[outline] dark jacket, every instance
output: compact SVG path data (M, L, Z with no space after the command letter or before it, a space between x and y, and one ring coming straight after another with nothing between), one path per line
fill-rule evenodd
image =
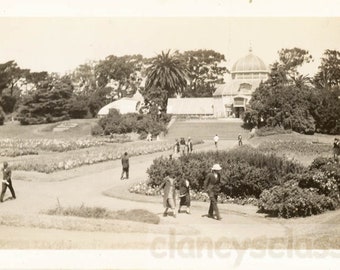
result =
M6 167L8 168L2 168L3 174L3 180L7 180L5 181L11 180L11 171L10 167Z
M129 156L124 155L121 160L122 164L123 169L124 168L128 168L129 166Z
M183 180L181 180L179 184L179 192L180 196L179 194L180 197L189 194L190 184L189 186L189 181Z
M207 193L209 197L212 196L217 195L217 194L220 190L220 173L219 175L218 173L216 178L213 172L210 172L207 176L204 183L204 191Z

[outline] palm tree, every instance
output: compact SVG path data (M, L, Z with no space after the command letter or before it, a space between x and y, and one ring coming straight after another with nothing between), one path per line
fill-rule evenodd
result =
M145 85L146 90L159 87L167 92L166 100L164 100L164 105L163 110L167 111L166 110L168 97L172 97L176 94L181 94L187 85L187 81L188 75L187 69L184 63L175 55L170 55L170 50L166 53L163 51L153 59L151 66L147 70L147 76L146 80Z

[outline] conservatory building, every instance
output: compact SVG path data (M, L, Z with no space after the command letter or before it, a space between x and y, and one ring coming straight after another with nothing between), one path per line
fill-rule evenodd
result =
M263 61L252 53L252 49L250 49L249 54L236 61L231 70L230 78L226 80L226 83L217 85L217 88L213 95L214 117L231 117L240 118L245 111L252 94L259 85L261 81L265 81L268 76L268 71L266 66Z

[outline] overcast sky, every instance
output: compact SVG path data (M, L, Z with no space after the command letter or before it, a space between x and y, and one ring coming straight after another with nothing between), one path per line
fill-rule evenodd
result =
M211 4L204 17L199 13L191 12L183 13L169 12L168 16L160 16L150 11L151 6L145 5L139 8L148 11L147 15L136 12L130 14L117 12L125 8L114 9L113 15L108 18L102 5L101 12L85 13L80 14L69 12L76 7L60 8L65 14L48 9L35 9L33 4L30 10L20 13L20 6L16 9L7 7L6 17L0 17L0 64L13 59L23 68L28 68L34 71L64 72L72 70L81 64L89 60L100 60L111 54L119 56L127 54L141 54L146 57L151 57L167 49L183 51L201 49L212 49L225 54L229 68L238 59L247 54L251 44L253 53L263 59L267 66L278 58L277 51L283 48L290 48L297 47L308 50L313 55L315 62L304 68L303 73L314 74L325 49L333 49L340 50L340 16L329 17L325 11L317 14L322 16L315 16L311 13L301 14L309 17L282 17L272 16L258 17L269 13L257 13L255 17L243 17L250 14L237 9L236 1L222 1L226 6L230 2L235 12L221 17L219 12L207 12L215 10L215 6ZM237 0L248 9L254 6L258 10L265 0L254 0L251 4L247 1ZM167 1L158 1L160 7L170 3Z

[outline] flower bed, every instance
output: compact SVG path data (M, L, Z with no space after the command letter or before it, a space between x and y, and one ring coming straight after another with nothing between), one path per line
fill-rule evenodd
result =
M88 149L73 151L50 155L45 155L44 157L36 158L24 159L13 161L11 166L14 170L35 171L46 173L51 173L60 170L67 170L86 165L112 160L119 159L124 152L128 152L130 156L135 156L169 150L173 145L173 143L167 142L142 142L136 142L124 144L115 144Z
M145 182L141 182L134 184L129 187L129 192L132 193L140 194L148 196L160 196L162 193L162 191L158 191L156 188L152 187ZM257 205L257 199L252 197L246 198L233 198L229 196L227 196L221 193L218 197L218 203L231 203L244 205L247 204ZM193 190L190 190L190 194L191 200L204 202L209 201L209 198L202 192L197 192Z
M13 157L28 155L38 155L38 152L36 150L32 149L24 149L6 148L1 148L0 151L0 156Z
M105 145L107 143L118 143L127 142L131 139L126 135L119 135L121 136L107 137L92 138L68 139L21 139L0 139L0 148L10 148L14 151L19 150L26 149L27 152L31 151L35 151L39 150L51 152L62 152L69 151L86 148Z
M332 145L319 143L307 142L301 139L279 139L277 140L268 140L261 143L258 147L259 150L267 152L275 152L277 153L282 152L297 153L305 155L319 155L323 153L330 153L332 149Z

